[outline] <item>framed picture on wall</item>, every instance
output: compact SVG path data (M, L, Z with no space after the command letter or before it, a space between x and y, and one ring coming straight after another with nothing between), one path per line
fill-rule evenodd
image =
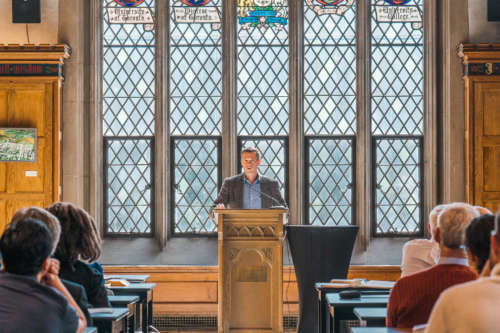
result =
M0 162L10 161L11 162L36 162L37 158L37 128L6 128L0 127Z

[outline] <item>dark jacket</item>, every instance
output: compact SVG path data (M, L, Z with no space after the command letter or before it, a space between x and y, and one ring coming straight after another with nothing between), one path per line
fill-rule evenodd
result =
M244 174L242 173L235 176L226 178L223 183L220 191L212 207L212 211L218 204L223 203L228 208L237 209L243 207L243 194ZM281 206L288 207L285 201L282 197L279 188L279 184L277 181L261 175L259 175L261 184L261 191L264 195L261 195L262 204L262 208L268 208L281 205Z
M92 326L93 322L88 311L89 304L85 290L82 285L63 279L60 280L64 285L73 298L84 314L86 318L87 322L87 326Z
M61 261L59 276L63 279L79 284L83 286L87 295L89 304L93 307L111 307L107 297L107 293L104 284L103 274L81 261L76 261L73 267L68 263Z
M75 309L70 305L65 297L54 288L39 283L34 276L14 275L1 270L0 275L0 333L34 332L41 333L73 333L77 330L79 318Z

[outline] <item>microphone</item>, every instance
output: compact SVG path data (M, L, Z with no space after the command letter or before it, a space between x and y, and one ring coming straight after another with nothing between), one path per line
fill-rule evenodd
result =
M270 209L289 209L285 206L278 200L274 197L266 193L261 190L259 191L255 189L251 186L244 182L246 181L243 178L243 184L244 186L248 186L249 189L255 192L264 196L269 199L270 199L275 203L277 203L277 205L271 206Z

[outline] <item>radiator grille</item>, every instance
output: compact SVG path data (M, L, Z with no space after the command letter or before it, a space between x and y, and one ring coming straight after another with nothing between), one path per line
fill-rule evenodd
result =
M208 315L194 315L190 314L186 315L179 315L173 316L170 314L155 314L153 320L154 326L158 329L162 331L173 329L181 330L186 329L196 329L217 330L217 317ZM283 316L283 325L285 330L295 329L297 324L298 318L295 316Z

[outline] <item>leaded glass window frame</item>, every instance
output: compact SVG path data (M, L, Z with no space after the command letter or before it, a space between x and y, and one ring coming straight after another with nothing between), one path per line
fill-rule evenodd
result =
M307 207L305 209L305 221L312 225L327 225L331 226L344 225L356 225L356 191L357 187L356 174L356 136L352 135L348 136L331 136L319 135L317 136L306 136L304 145L305 155L304 165L305 173L305 178L307 186L304 194ZM344 219L346 214L350 214L351 220L347 223L342 223L335 218L332 223L323 223L322 221L312 220L311 218L313 206L323 206L318 212L324 211L325 201L329 201L333 200L331 191L327 198L322 198L318 195L315 199L321 201L322 205L314 205L311 199L311 194L313 185L311 182L312 164L313 162L310 156L311 146L311 141L343 141L350 142L351 176L351 182L341 189L337 180L327 179L335 183L334 187L343 193L343 200L350 199L350 212L345 211L341 213ZM319 178L316 181L321 183L322 190L328 185ZM329 164L334 166L334 171L341 169L341 165L337 164ZM351 191L351 196L345 196L345 192ZM332 218L332 212L328 211L329 218ZM327 169L324 163L320 169ZM349 157L342 152L344 159ZM345 177L345 172L340 171ZM337 205L339 200L336 201Z
M170 148L170 137L168 133L168 102L166 97L168 90L168 80L162 79L168 76L168 57L166 57L168 46L165 35L168 28L158 30L157 75L157 87L159 95L155 102L157 113L156 117L155 156L155 186L154 196L156 225L153 232L163 246L171 234L171 195L166 189L171 189ZM361 60L366 59L368 53L369 43L365 41L358 46L358 68L361 78L357 84L358 96L358 114L356 122L359 129L355 144L357 153L354 172L356 181L354 217L355 223L360 226L360 244L366 249L369 242L373 241L371 208L373 204L372 197L371 171L372 159L372 138L365 133L370 126L370 118L367 114L369 101L367 96L370 64ZM424 126L425 140L423 148L423 218L437 202L436 164L437 147L436 77L437 4L435 0L425 0L426 12L425 20L424 81ZM290 26L289 36L290 58L289 65L290 69L289 152L289 160L305 160L305 139L303 117L303 59L302 22ZM223 86L221 148L222 154L220 167L221 179L237 173L239 169L238 143L235 94L237 89L233 75L222 76ZM305 224L307 205L304 188L306 173L303 163L290 163L289 168L289 203L291 223ZM236 72L236 62L233 56L236 51L236 18L227 14L222 30L226 37L223 41L223 71ZM100 103L95 102L96 116L92 127L97 136L96 142L97 146L93 148L94 160L99 161L102 154L102 137L100 124ZM370 14L368 6L362 5L365 0L357 0L358 8L358 31L366 31L369 26ZM159 0L157 24L168 27L168 5ZM302 17L304 2L290 1L290 20L296 20ZM99 163L94 163L93 184L101 184L103 177ZM101 207L100 201L103 197L102 186L94 186L97 196L93 207ZM93 3L93 11L96 15L95 32L99 32L100 5ZM235 12L236 6L232 1L223 1L223 12ZM95 62L95 77L98 82L101 76L99 60ZM97 60L100 56L99 39L96 36L94 52ZM96 81L93 86L96 101L100 101L99 85ZM103 221L103 209L93 209L99 221Z
M107 137L103 138L103 144L105 153L103 157L103 162L104 170L109 170L109 172L104 172L103 177L104 180L103 185L104 189L103 193L106 213L103 214L103 232L105 237L129 238L130 237L149 237L153 236L155 228L155 223L154 214L155 210L153 198L154 188L154 168L150 168L149 178L144 177L144 173L139 174L139 179L130 179L137 186L141 184L142 188L137 188L132 192L136 192L142 197L133 201L144 201L145 194L149 193L149 199L150 205L145 204L141 205L130 205L138 208L146 206L150 213L146 216L133 216L135 212L131 212L126 209L122 208L121 213L127 215L127 220L131 220L134 217L140 221L144 219L150 219L149 231L141 231L131 232L123 229L123 225L118 227L118 232L114 232L111 227L115 219L111 215L118 215L116 210L110 207L126 207L126 204L121 199L119 204L112 205L116 200L109 201L110 194L114 194L114 197L119 197L118 193L114 193L111 187L108 186L109 179L108 174L114 173L113 169L107 167L111 165L107 152L111 153L113 149L108 149L114 141L118 142L120 141L124 142L143 141L148 145L150 153L149 156L145 156L151 166L154 162L154 136L142 136L140 137ZM133 224L132 229L137 229L137 221L128 221L128 225ZM114 176L113 179L121 183L121 180ZM130 158L130 152L127 152L127 158ZM140 164L136 164L134 166L136 170ZM130 196L125 199L130 202Z
M212 230L198 231L198 232L191 230L188 231L179 229L177 225L178 220L176 216L177 196L183 197L187 195L186 191L179 190L179 184L177 183L176 174L175 163L177 159L175 153L176 141L180 141L195 140L202 141L206 140L215 141L216 159L217 165L220 166L222 157L221 152L221 136L171 136L170 139L171 143L171 147L170 149L172 158L170 160L170 170L172 170L171 191L173 199L170 203L170 219L172 223L170 225L170 235L173 237L217 237L217 227L216 222L211 220L206 223L202 223L202 228L205 228L207 223L215 226ZM217 171L216 192L211 194L214 201L221 184L221 168L216 166ZM208 211L210 208L211 202L204 207L208 217ZM190 222L188 228L193 229ZM191 186L188 190L192 191ZM205 184L201 187L205 188Z
M417 199L419 204L417 209L420 219L415 225L419 228L417 231L410 232L405 224L403 228L407 231L396 230L388 217L388 212L382 212L381 221L390 224L386 227L393 230L382 230L381 226L377 223L378 219L377 216L380 210L379 207L384 205L375 205L375 209L372 210L372 237L418 237L422 236L425 229L425 225L423 215L424 209L423 205L424 195L424 191L420 190L417 197L412 199ZM418 183L422 183L423 177L423 171L424 155L423 157L424 140L422 136L390 136L378 135L372 137L372 166L379 165L379 160L380 156L377 152L378 142L383 141L417 141L414 149L418 149L418 160L415 162L420 166L418 169L418 180L414 179L415 175L409 174L406 180L411 183L413 181ZM372 202L377 203L377 196L387 197L387 193L383 193L383 191L378 191L381 185L377 182L380 178L379 175L387 181L387 172L381 171L373 166L372 173ZM394 201L389 207L390 212L398 216L405 213L403 209L397 211L391 206L396 206ZM395 187L394 183L400 187L399 191L407 191L406 183L394 181L391 187ZM393 161L389 161L386 157L386 161L390 163L386 169L397 167ZM405 164L405 169L413 164ZM399 173L397 178L402 175ZM393 193L395 189L391 189Z

